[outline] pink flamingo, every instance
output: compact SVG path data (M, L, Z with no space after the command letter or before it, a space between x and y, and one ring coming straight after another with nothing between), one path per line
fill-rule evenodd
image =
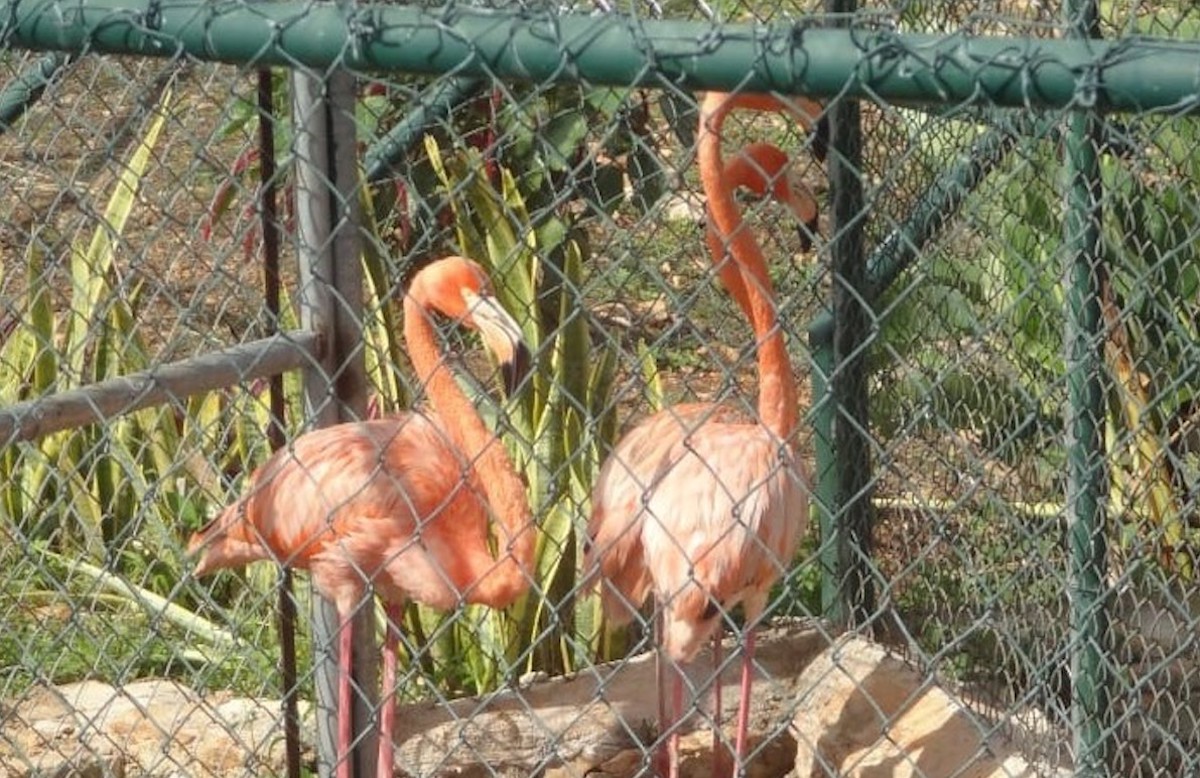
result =
M410 412L379 420L347 423L310 431L276 453L252 475L248 492L190 539L189 553L200 553L195 575L266 559L310 571L316 589L335 604L339 617L338 777L350 776L350 687L351 619L369 585L388 602L378 775L392 776L396 634L401 604L410 598L440 609L452 609L462 601L504 608L528 589L536 533L525 489L501 441L490 433L438 352L430 314L433 310L480 332L484 345L496 355L512 388L529 365L517 322L496 302L483 270L471 259L450 256L427 265L414 276L404 303L404 335L414 369L427 389L434 413ZM498 559L489 548L488 512L499 520Z
M739 770L745 757L752 680L755 626L765 607L770 589L790 564L807 523L807 473L794 450L799 401L761 246L744 224L733 194L738 185L781 199L805 223L815 222L815 204L807 192L792 188L782 172L788 158L770 144L752 144L725 166L720 152L720 130L730 111L738 107L770 111L798 107L810 124L820 107L807 101L789 106L766 96L709 93L701 104L698 152L710 228L708 243L726 290L750 318L757 342L757 361L760 386L756 419L747 419L735 409L714 404L685 404L662 410L635 427L615 446L594 486L585 565L588 577L598 574L604 611L614 624L628 623L652 591L659 604L660 679L666 675L664 651L673 664L691 660L705 640L713 636L716 660L722 614L742 603L746 622L735 748ZM667 711L660 700L661 733L667 733L666 773L678 777L678 723L682 713L682 679L675 665ZM719 734L714 727L714 765L718 764Z

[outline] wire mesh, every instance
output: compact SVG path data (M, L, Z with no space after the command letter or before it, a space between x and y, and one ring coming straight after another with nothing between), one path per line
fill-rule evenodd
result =
M487 427L500 437L526 491L538 538L526 595L509 607L404 605L396 683L397 768L407 774L650 775L672 731L682 735L683 774L715 774L732 749L746 621L733 593L710 593L703 619L727 637L722 651L679 664L689 718L668 726L658 716L676 662L654 668L655 620L682 603L688 587L625 603L629 625L615 627L587 579L593 490L607 467L635 474L632 515L659 536L655 576L684 552L673 523L722 504L728 544L781 462L733 491L754 450L743 438L710 445L687 402L719 402L761 430L755 340L709 253L697 150L699 97L660 75L630 87L516 81L451 72L436 77L358 70L354 114L362 173L354 204L364 273L361 336L335 373L360 363L368 380L367 418L385 419L426 404L434 389L404 348L406 289L434 257L461 253L479 262L532 352L531 375L507 394L502 370L454 315L433 320L439 349ZM1066 278L1063 146L1070 109L1092 107L1083 93L1067 109L999 108L983 100L923 104L862 100L863 159L851 159L781 112L734 111L722 132L726 160L750 143L767 141L788 152L787 190L812 195L818 218L805 225L781 202L742 191L736 201L765 254L802 414L817 405L809 327L830 305L830 248L847 227L832 221L824 155L855 165L862 188L867 326L855 336L867 365L868 418L836 417L860 429L868 446L873 607L858 639L822 617L822 589L837 585L810 510L786 516L805 529L794 553L765 555L770 589L753 665L755 701L746 756L754 775L868 775L872 766L925 777L975 768L1011 775L1069 775L1075 755L1071 702L1079 647L1072 631ZM271 456L266 380L251 379L4 447L0 466L0 766L18 776L69 770L132 774L255 775L284 770L276 565L266 561L197 579L189 537L255 485L253 471ZM0 224L0 406L7 408L301 328L296 214L309 201L296 181L291 83L276 78L274 98L281 198L283 312L276 322L262 300L255 61L230 66L182 56L160 60L82 52L67 60L11 48L0 53L0 83L34 87L4 92ZM1180 109L1106 115L1100 120L1101 246L1097 275L1103 417L1107 570L1099 599L1110 620L1102 651L1109 704L1102 721L1111 775L1173 776L1197 769L1196 498L1200 452L1194 396L1200 213L1200 128ZM1060 39L1068 30L1059 2L864 3L851 21L862 29ZM618 6L579 3L558 12L720 22L833 24L815 4L667 2ZM1200 14L1189 2L1105 3L1102 35L1197 40ZM330 475L305 457L297 440L314 426L299 372L285 374L287 461L326 499ZM336 648L317 639L301 618L298 666L305 766L316 769L314 662ZM496 487L482 456L462 456L463 498L488 503ZM809 472L802 496L840 517L814 493L816 436L805 418L789 443ZM639 474L640 454L674 438L683 479ZM657 412L666 425L639 448L618 443ZM946 697L932 724L913 723L933 686ZM365 595L353 607L374 616L379 640L392 620ZM402 423L368 458L412 433ZM505 529L492 527L493 551L507 550ZM299 613L309 614L310 587L298 587ZM742 555L772 550L752 537Z

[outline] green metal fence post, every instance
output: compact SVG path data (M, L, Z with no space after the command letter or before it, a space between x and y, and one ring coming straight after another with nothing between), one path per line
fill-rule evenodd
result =
M836 494L827 509L832 510L836 556L837 603L831 616L843 624L864 625L874 612L874 594L870 568L872 522L870 497L869 408L865 346L870 324L870 300L864 248L865 209L861 177L863 144L860 108L857 100L839 99L829 109L830 130L829 175L832 197L831 245L833 334L832 339L833 366L829 374L832 423L832 471L828 487L836 483ZM827 11L844 15L842 24L849 24L850 14L857 9L857 0L826 0Z
M868 299L875 299L918 258L918 253L956 214L968 195L1002 162L1023 136L1041 134L1049 130L1044 121L1005 120L977 140L969 153L938 177L923 194L906 219L874 248L866 262L866 283L870 293ZM829 379L836 363L833 345L834 324L831 312L827 310L813 321L808 330L812 367L812 419L815 467L813 488L821 545L820 560L822 576L821 597L822 613L835 622L845 622L846 614L839 604L839 542L835 520L839 489L837 458L834 452L834 425L836 406Z
M0 45L17 48L172 57L185 53L201 59L268 66L325 68L336 63L355 69L562 83L579 80L619 87L673 85L677 88L764 91L815 96L838 95L896 102L981 103L1025 108L1069 105L1084 74L1097 79L1103 110L1148 110L1165 107L1177 114L1200 112L1195 67L1200 41L1133 38L1115 42L949 34L902 33L878 27L817 27L811 19L767 25L726 24L717 31L710 21L671 21L529 9L503 10L452 4L441 6L362 4L347 14L336 3L283 0L267 3L218 3L205 0L0 0Z
M832 373L835 362L833 351L833 323L831 315L826 311L809 328L809 341L812 363L811 381L813 402L812 418L815 467L813 487L821 548L819 558L821 569L821 613L836 623L844 623L845 615L839 604L839 569L837 524L835 520L838 491L838 473L834 451L833 429L836 412L836 398L832 395L829 377Z
M1099 114L1089 109L1096 98L1096 93L1078 95L1079 106L1071 113L1065 146L1067 187L1064 242L1068 284L1067 359L1069 402L1068 540L1070 553L1071 645L1071 712L1076 776L1099 778L1108 774L1108 682L1105 663L1108 626L1104 591L1106 570L1104 445L1103 330L1100 297L1105 274L1100 243L1102 187L1097 149L1100 136ZM1098 18L1095 0L1067 0L1066 7L1073 37L1097 37Z

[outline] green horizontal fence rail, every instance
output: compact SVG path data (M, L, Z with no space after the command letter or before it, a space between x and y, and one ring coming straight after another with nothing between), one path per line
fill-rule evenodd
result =
M348 6L302 2L261 3L141 0L33 1L5 2L0 37L6 47L169 57L184 53L201 59L269 66L346 67L433 74L477 75L545 82L586 80L597 84L627 86L672 84L685 88L875 97L891 101L984 102L1020 107L1068 106L1106 110L1194 112L1200 107L1200 43L1132 38L1113 42L914 34L875 29L819 28L802 21L764 26L631 19L621 16L492 11L451 6L427 9L374 5Z

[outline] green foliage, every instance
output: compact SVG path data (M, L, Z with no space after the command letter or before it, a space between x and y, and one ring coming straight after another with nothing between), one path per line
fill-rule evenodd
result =
M1121 320L1107 322L1111 330L1107 353L1114 380L1110 409L1109 454L1113 470L1113 502L1116 513L1136 529L1136 539L1119 543L1122 550L1138 549L1149 538L1164 568L1191 578L1195 573L1193 559L1200 542L1200 528L1187 504L1200 472L1170 432L1188 424L1196 396L1194 367L1198 359L1200 296L1200 166L1194 151L1200 143L1200 124L1194 120L1165 121L1151 117L1136 129L1135 137L1152 141L1138 167L1116 157L1105 158L1101 173L1107 197L1103 232L1106 264L1111 268L1112 304L1122 312Z
M257 693L279 694L279 690L262 688L276 661L271 644L254 634L249 621L246 636L236 636L109 572L50 551L46 542L34 541L19 549L10 546L0 556L0 560L11 573L3 579L0 597L12 607L0 636L0 686L7 694L36 681L60 684L91 678L115 682L147 676L180 678L214 687L236 686ZM198 639L218 648L225 662L217 665Z
M146 643L146 602L156 602L177 620L198 627L208 623L184 609L199 606L191 591L177 587L186 570L179 542L180 536L204 522L214 502L224 499L223 472L237 472L264 455L266 407L251 391L235 390L193 397L183 408L159 407L124 414L108 422L51 434L36 442L6 445L0 464L0 530L25 564L36 562L22 589L11 593L14 603L70 601L82 603L70 629L47 639L36 629L6 636L0 655L30 650L34 657L6 663L19 677L26 667L49 667L54 680L99 675L111 678L144 673L179 673L178 652L190 639L212 640L223 634L219 628L162 631ZM16 328L0 347L0 404L6 405L148 369L152 361L138 322L139 290L114 284L117 259L140 187L153 162L153 153L174 104L169 90L163 94L141 138L120 165L106 205L89 240L72 243L69 258L69 292L62 312L55 312L39 242L31 240L24 259L25 291ZM260 649L226 648L229 667L263 659ZM221 452L222 458L211 464L190 454L197 450ZM261 622L271 611L260 608L245 624ZM261 673L241 676L259 692ZM96 582L110 593L96 599Z
M551 87L517 87L484 95L455 109L447 125L430 129L430 135L442 146L455 144L478 151L481 169L498 190L504 187L498 176L501 169L507 169L538 229L557 229L554 219L544 221L542 214L570 214L575 227L590 221L607 222L622 208L642 216L666 191L670 173L658 149L664 139L654 134L651 118L672 110L667 102L641 90L558 85ZM382 187L376 193L376 212L382 235L401 235L397 255L416 250L439 253L444 249L445 203L442 178L422 153L392 161L396 175L394 192ZM380 129L399 123L411 104L394 99L389 108L379 108L372 125ZM544 234L539 238L547 245L561 242Z
M1060 241L1054 184L1039 173L1055 164L1049 146L1032 144L1021 152L1021 161L994 175L973 194L964 209L978 219L977 237L943 242L929 248L912 284L901 283L886 293L880 309L887 309L881 340L888 345L886 362L876 362L877 369L895 370L898 374L877 397L873 420L886 435L906 424L971 432L993 454L1012 462L1032 446L1044 446L1056 435L1064 365L1061 350L1063 299L1055 264Z
M111 285L115 252L169 109L170 91L164 93L146 134L122 167L98 227L87 245L72 244L70 262L71 293L64 321L58 321L50 306L49 293L42 279L45 268L36 243L26 251L27 290L22 319L0 355L10 381L0 388L0 399L6 403L109 378L120 372L134 372L147 366L146 350L133 326L135 300L117 296ZM127 536L126 522L135 515L146 486L142 471L166 473L169 464L166 453L174 447L174 426L164 410L146 410L121 418L107 431L91 427L48 435L39 442L8 448L5 453L4 521L21 537L52 540L62 546L78 546L96 560L106 559L112 544ZM146 517L162 522L162 516Z
M981 444L983 454L1012 464L1033 459L1046 465L1040 471L1042 499L1052 499L1062 489L1064 442L1060 409L1066 405L1061 182L1046 175L1046 170L1062 170L1060 136L1026 139L1009 161L972 194L963 210L975 220L972 234L941 243L926 254L911 285L903 282L886 293L881 356L876 368L895 375L876 396L875 422L886 435L902 427L966 432ZM1131 122L1106 124L1101 157L1107 343L1105 349L1110 390L1107 443L1113 484L1110 511L1138 529L1132 536L1157 548L1163 564L1186 574L1196 538L1183 504L1200 475L1184 454L1170 449L1168 433L1194 405L1192 365L1197 363L1197 316L1200 312L1200 167L1194 151L1200 143L1196 120L1143 117Z
M1045 571L1066 570L1069 564L1059 538L1061 526L1055 511L1046 512L1038 506L1018 506L1003 499L981 498L922 519L936 524L932 537L919 556L911 560L891 578L890 585L897 609L907 624L915 627L913 638L931 656L937 657L940 671L957 680L1016 680L1029 669L1020 661L1035 644L1050 637L1040 632L1040 627L1019 628L1032 612L1045 614L1059 612L1063 601L1062 576L1047 575ZM1013 560L1037 560L1037 564L1017 563ZM1018 659L1015 666L1008 666L1013 660L1013 648Z

